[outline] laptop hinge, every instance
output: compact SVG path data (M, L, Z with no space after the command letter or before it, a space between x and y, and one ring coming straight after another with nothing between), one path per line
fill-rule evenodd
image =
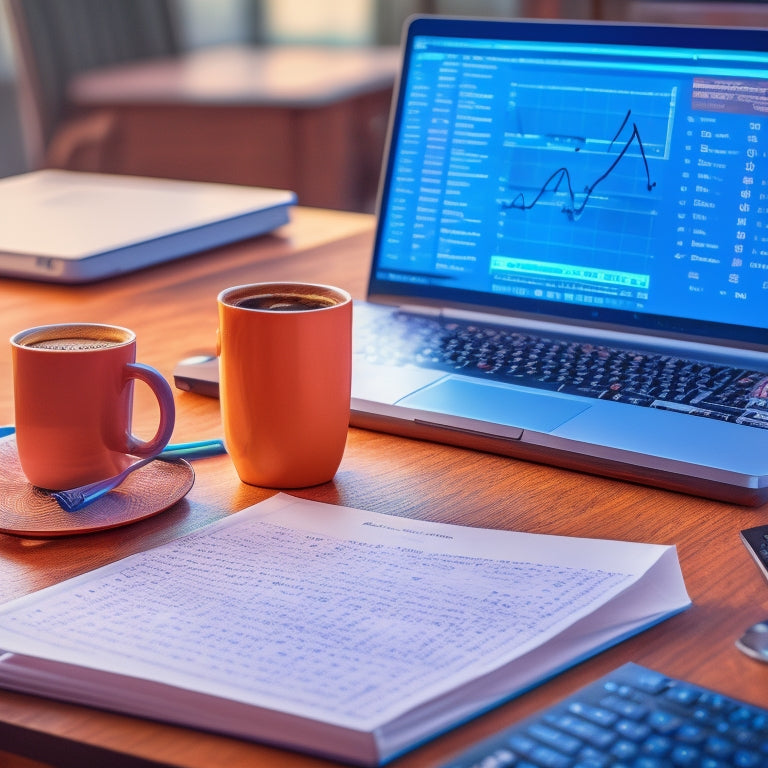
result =
M420 315L433 317L438 316L442 316L446 314L446 309L439 307L433 307L422 305L400 304L396 307L399 310L409 314Z

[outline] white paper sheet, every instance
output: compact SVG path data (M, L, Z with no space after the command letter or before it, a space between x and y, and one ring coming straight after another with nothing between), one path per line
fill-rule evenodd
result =
M514 533L422 522L311 502L281 494L193 534L20 599L0 608L0 645L2 649L159 681L368 731L433 696L495 668L532 649L634 584L669 548L661 546ZM688 598L682 591L669 596L677 605Z

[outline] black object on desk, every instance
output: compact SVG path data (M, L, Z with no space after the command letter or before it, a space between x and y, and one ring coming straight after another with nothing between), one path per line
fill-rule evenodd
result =
M741 538L750 554L753 558L763 574L768 580L768 524L747 529L741 531Z

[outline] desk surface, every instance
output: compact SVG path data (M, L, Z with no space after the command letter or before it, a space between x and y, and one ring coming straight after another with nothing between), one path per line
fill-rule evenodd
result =
M307 498L414 518L545 533L677 544L693 608L593 658L544 685L398 760L395 768L434 765L466 745L551 702L628 660L644 664L768 707L768 668L736 651L734 641L748 625L768 616L768 588L738 538L740 529L768 522L768 508L750 509L462 449L351 428L344 460L334 482L296 494ZM216 327L216 294L229 285L262 280L306 280L337 284L363 297L374 222L368 215L297 209L293 222L275 234L101 284L67 288L0 279L0 336L7 338L26 326L76 320L117 323L137 331L139 359L160 369L169 379L179 358L213 347ZM320 766L326 762L242 741L0 691L0 748L62 766L130 766L156 763L193 768L216 766ZM4 601L178 536L270 496L271 492L240 483L226 455L196 462L196 485L182 503L154 518L114 531L56 540L26 540L0 534L0 600ZM174 442L217 436L221 434L218 401L177 391L177 423ZM0 356L0 423L12 422L12 388L9 349ZM139 430L153 427L152 404L136 393L136 418Z

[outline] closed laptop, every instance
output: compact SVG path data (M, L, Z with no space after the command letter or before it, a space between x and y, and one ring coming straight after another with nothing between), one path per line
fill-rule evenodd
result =
M213 183L47 169L0 179L0 275L58 283L86 283L127 273L240 240L266 233L287 222L296 197L291 191Z

